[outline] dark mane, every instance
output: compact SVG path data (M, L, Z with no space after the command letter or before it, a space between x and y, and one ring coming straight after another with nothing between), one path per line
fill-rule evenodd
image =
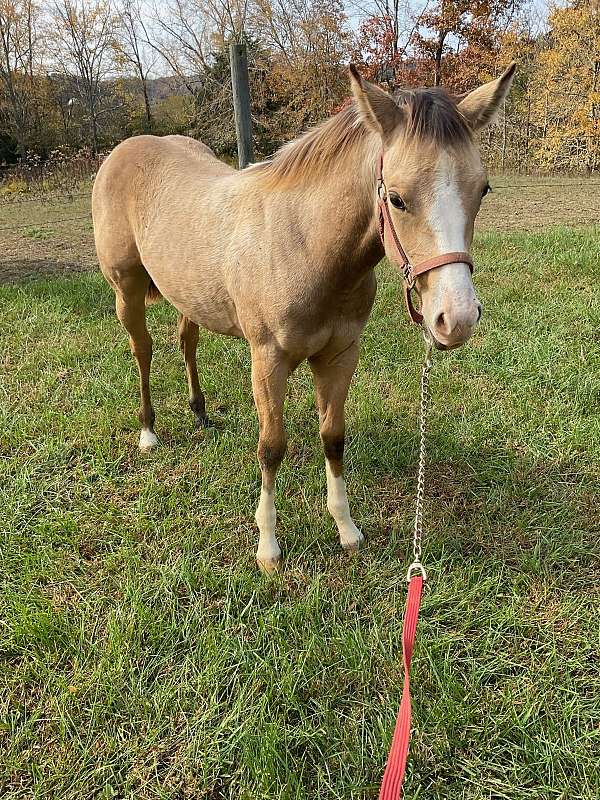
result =
M330 118L305 132L296 139L284 144L270 159L247 168L253 172L260 172L271 185L280 185L295 182L296 178L319 174L327 170L334 159L347 153L355 144L366 136L368 132L361 122L355 104L350 102Z
M394 92L394 98L399 107L403 110L406 116L406 133L407 137L442 145L460 144L469 142L472 138L472 132L465 119L460 112L454 99L442 88L407 90L401 89Z
M304 133L298 138L283 145L270 159L247 168L250 173L259 174L273 187L294 184L298 179L318 176L328 170L332 162L347 154L356 144L368 136L372 136L360 119L355 102L350 101L343 109L329 119ZM445 90L438 88L433 89L399 90L394 95L394 100L404 113L406 121L405 132L406 137L445 146L470 142L472 138L472 133L466 121L459 111L455 102Z

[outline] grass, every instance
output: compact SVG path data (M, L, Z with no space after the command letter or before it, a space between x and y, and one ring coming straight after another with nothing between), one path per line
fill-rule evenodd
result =
M257 426L251 398L248 351L244 343L207 335L200 340L199 363L211 414L220 421L219 432L194 431L186 403L183 365L176 345L174 314L165 303L150 310L154 338L153 395L162 447L148 458L137 451L137 375L107 287L96 273L0 287L0 505L2 509L0 641L0 788L4 800L23 798L155 800L280 800L376 798L401 692L401 628L416 468L416 415L421 351L418 334L406 322L396 276L385 267L348 406L348 482L354 516L369 538L365 550L351 559L340 551L324 507L325 483L309 374L303 367L291 380L287 412L290 446L278 483L279 532L285 555L285 572L274 580L259 576L252 561L257 537L252 521L259 485L255 453ZM553 228L537 233L486 233L478 238L476 280L486 316L470 346L435 359L425 557L430 574L413 665L415 727L405 797L433 800L596 800L600 795L599 540L600 362L599 228Z

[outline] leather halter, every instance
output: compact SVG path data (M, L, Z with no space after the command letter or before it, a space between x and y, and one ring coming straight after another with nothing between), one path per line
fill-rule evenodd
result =
M388 195L383 176L383 152L378 156L377 171L377 184L380 237L385 250L385 233L388 232L388 238L394 261L400 268L404 279L404 296L408 313L413 323L421 325L423 317L414 306L412 301L411 292L415 285L416 277L439 267L454 263L466 263L473 274L473 262L469 253L460 251L441 254L416 264L412 265L401 244L392 220L388 204Z

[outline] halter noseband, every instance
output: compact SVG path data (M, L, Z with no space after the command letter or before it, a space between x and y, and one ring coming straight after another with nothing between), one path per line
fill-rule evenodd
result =
M379 231L381 240L385 249L385 232L388 231L394 261L401 269L404 281L404 294L407 310L413 323L422 324L423 316L415 308L412 301L411 292L415 284L416 277L429 271L453 263L466 263L473 274L473 262L468 252L450 252L439 255L421 262L416 265L412 265L401 244L396 231L389 211L387 189L383 176L383 152L378 156L377 171L377 184L379 219Z

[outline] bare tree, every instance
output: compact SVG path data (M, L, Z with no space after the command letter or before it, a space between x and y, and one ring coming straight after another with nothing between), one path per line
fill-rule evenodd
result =
M169 70L181 80L192 95L196 93L204 75L210 73L210 63L213 52L222 48L226 42L242 41L245 34L249 0L167 0L154 7L150 36L146 33L145 41L157 52Z
M27 136L32 120L36 113L35 94L35 84L36 60L39 54L37 27L38 7L30 0L0 0L0 86L4 95L10 121L18 145L20 157L25 157L27 150Z
M149 57L147 43L150 37L144 19L144 14L139 0L122 0L118 9L118 25L115 43L118 58L124 59L133 69L141 84L144 103L145 114L147 127L151 130L153 122L148 92L148 78L155 61Z
M52 11L54 56L67 79L74 79L73 83L75 95L73 101L78 100L85 111L89 125L91 145L94 153L98 153L98 136L100 116L108 110L103 105L103 100L106 94L106 82L114 73L114 64L112 58L114 48L115 20L110 0L55 0Z

